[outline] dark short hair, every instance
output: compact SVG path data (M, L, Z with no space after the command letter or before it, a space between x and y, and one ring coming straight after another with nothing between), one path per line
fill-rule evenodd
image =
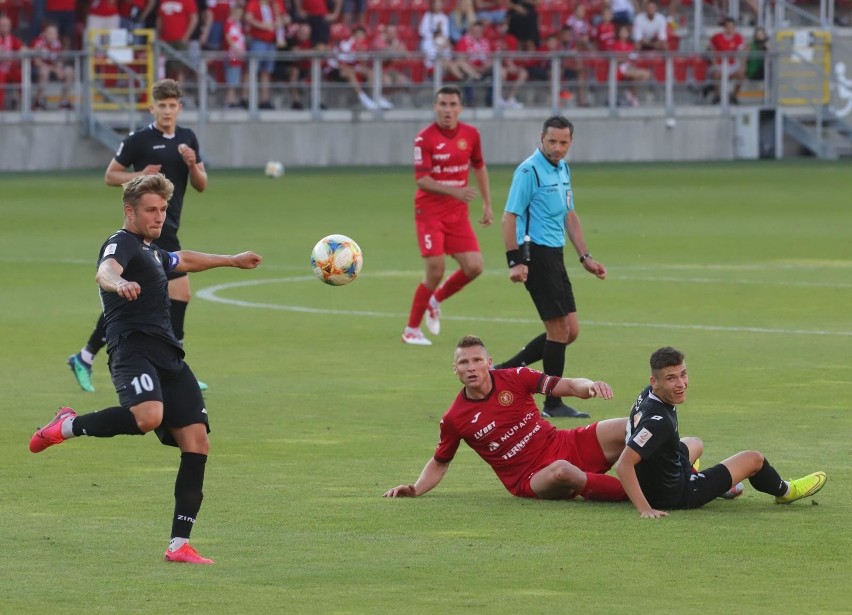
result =
M438 89L435 94L434 99L436 102L439 95L454 95L458 97L461 102L462 98L462 94L460 88L456 86L452 85L445 85Z
M563 116L551 116L545 120L542 129L542 134L547 132L548 128L563 129L567 128L573 138L574 127L573 123Z
M163 79L154 83L152 87L152 97L154 101L159 101L174 98L179 100L182 96L182 92L179 84L174 79Z
M670 346L666 346L658 349L650 356L650 367L653 373L667 367L679 366L685 361L685 356L682 352Z
M485 349L485 345L483 341L479 337L472 335L467 335L462 338L458 341L456 349L473 347L479 346Z

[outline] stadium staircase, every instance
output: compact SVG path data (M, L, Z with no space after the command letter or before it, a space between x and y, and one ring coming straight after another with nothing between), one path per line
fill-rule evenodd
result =
M86 99L85 103L90 112L82 114L83 133L115 151L128 133L136 129L140 113L146 113L149 107L147 93L154 80L156 56L154 48L155 31L147 29L133 30L93 30L88 33L88 61Z

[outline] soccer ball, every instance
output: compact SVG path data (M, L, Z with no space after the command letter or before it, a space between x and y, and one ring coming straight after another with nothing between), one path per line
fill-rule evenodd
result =
M362 268L363 260L361 249L355 241L344 235L334 234L325 237L316 244L311 254L311 263L315 276L326 284L337 286L345 285L353 281L358 275Z
M284 172L284 168L283 164L279 161L269 161L266 165L265 170L265 174L267 177L276 178L281 176Z

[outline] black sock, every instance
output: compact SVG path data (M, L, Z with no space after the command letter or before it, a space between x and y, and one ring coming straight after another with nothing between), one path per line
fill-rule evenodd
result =
M182 342L184 338L184 323L188 302L171 299L170 302L170 313L172 326L174 334L178 341Z
M543 372L548 375L562 377L564 371L565 355L567 344L550 340L546 340L543 353ZM558 397L546 397L544 408L550 408L563 404L562 399Z
M103 348L106 343L106 335L105 318L102 312L101 313L95 328L85 346L87 351L94 355L95 355Z
M542 359L547 335L543 333L532 340L522 348L520 352L513 357L504 362L494 366L496 369L511 368L526 366Z
M143 435L137 424L136 419L129 409L121 407L112 407L103 410L79 416L74 419L72 430L75 436L110 437L117 435Z
M207 456L199 453L183 452L175 484L175 505L171 536L189 539L192 528L202 504L205 467Z
M780 476L774 468L769 463L765 458L763 464L760 470L748 479L752 486L758 491L776 496L781 496L785 495L788 489L788 485Z

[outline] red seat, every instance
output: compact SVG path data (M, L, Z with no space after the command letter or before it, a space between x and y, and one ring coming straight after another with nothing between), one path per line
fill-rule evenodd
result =
M693 75L695 81L700 83L706 81L709 65L705 59L701 57L696 57L692 59Z
M673 62L674 80L679 83L683 83L686 82L688 69L692 62L692 58L674 57Z

